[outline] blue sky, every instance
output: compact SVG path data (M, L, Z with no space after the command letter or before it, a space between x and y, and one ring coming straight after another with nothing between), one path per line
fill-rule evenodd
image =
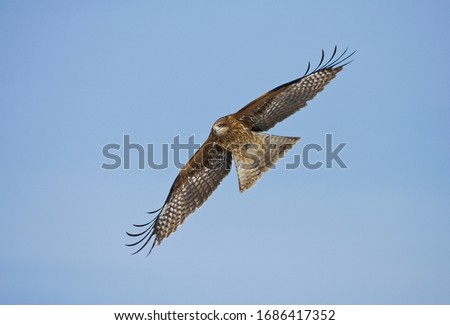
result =
M2 152L0 163L0 304L450 304L450 132L449 123L448 58L450 39L448 18L449 6L446 1L364 1L4 1L0 2L0 140ZM335 45L357 51L353 62L303 110L272 129L271 134L303 137L276 169L269 172L250 190L240 195L234 169L208 201L150 255L132 255L125 232L132 230L131 224L148 221L146 212L161 206L178 171L174 166L164 170L137 169L137 156L132 156L131 169L103 170L102 147L109 143L122 143L125 133L136 143L162 145L178 135L185 141L192 134L201 143L217 118L232 113L271 88L302 75L308 62L318 62L322 48L329 54ZM326 133L331 133L335 142L349 142L340 155L349 168L283 170L285 165L309 143L324 145Z

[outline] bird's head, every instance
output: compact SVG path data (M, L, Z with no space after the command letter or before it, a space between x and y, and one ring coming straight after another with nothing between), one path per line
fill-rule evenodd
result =
M222 117L215 122L212 128L212 132L217 136L220 137L224 135L228 132L229 128L228 118L226 117Z

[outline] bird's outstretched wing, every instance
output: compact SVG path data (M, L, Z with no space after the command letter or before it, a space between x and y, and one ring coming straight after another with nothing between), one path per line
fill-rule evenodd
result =
M336 75L347 64L351 62L347 60L356 52L348 54L346 49L340 56L336 56L337 50L336 46L330 59L324 63L325 53L322 49L322 56L317 68L310 72L310 63L304 76L275 88L251 102L233 115L243 122L253 130L259 132L269 130L277 123L283 120L307 105L307 101L313 99Z
M138 253L153 239L148 255L156 244L158 244L172 233L183 223L187 216L194 212L196 208L201 206L217 187L225 176L229 173L232 162L232 153L214 143L209 137L179 173L172 186L165 202L162 208L149 213L159 213L153 220L145 224L133 226L145 229L141 232L135 233L126 233L130 236L139 238L139 240L126 246L136 246L140 244L142 245L134 254Z

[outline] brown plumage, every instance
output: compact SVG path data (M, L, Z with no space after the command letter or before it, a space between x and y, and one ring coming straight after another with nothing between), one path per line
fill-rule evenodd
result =
M239 188L241 192L252 187L261 176L282 157L287 150L291 149L301 138L270 135L261 132L268 130L278 123L302 108L335 77L337 73L343 69L354 52L348 55L346 50L336 59L337 46L330 59L324 65L324 51L316 69L309 73L310 64L304 76L275 88L251 102L236 113L220 118L214 123L209 136L202 146L181 170L173 184L162 208L150 213L159 213L153 220L145 224L134 226L145 229L137 233L126 233L131 237L143 237L128 246L142 245L134 254L140 251L153 239L149 254L155 245L159 244L179 227L188 216L203 204L229 172L234 158L238 176Z

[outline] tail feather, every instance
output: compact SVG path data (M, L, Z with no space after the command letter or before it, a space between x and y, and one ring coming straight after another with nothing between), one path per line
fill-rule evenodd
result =
M278 160L283 157L285 153L295 145L300 139L299 137L291 137L279 136L253 132L254 143L244 145L234 150L233 155L235 161L238 177L240 193L252 187L261 176L265 172L275 165Z

